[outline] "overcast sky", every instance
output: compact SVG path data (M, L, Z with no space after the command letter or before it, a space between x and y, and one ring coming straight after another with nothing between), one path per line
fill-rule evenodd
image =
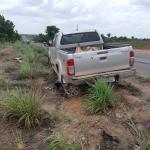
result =
M86 29L96 29L105 34L108 33L119 36L124 35L129 37L133 36L145 38L150 37L150 0L11 0L13 1L7 0L0 0L0 14L4 15L8 19L12 20L15 24L17 30L21 33L33 34L44 33L45 29L47 25L55 25L63 31L73 31L76 29L76 25L79 24L79 30Z

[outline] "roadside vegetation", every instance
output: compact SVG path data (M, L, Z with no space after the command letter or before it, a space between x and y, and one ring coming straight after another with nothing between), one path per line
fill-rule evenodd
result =
M1 46L2 52L0 56L1 60L0 77L0 136L0 145L8 149L36 149L59 150L84 150L108 149L119 149L119 146L122 146L122 142L126 141L125 149L132 145L137 145L144 150L149 150L150 144L150 138L148 134L149 128L149 98L147 93L139 94L145 85L148 90L149 86L149 78L137 77L135 78L136 84L140 83L142 84L142 89L140 84L138 86L140 90L132 83L124 82L122 87L118 86L120 88L115 88L110 84L106 83L104 80L98 79L93 82L88 84L88 89L86 95L84 93L78 97L66 99L51 86L53 76L51 73L51 68L48 67L47 60L48 49L24 44L19 41L12 44ZM135 120L138 115L139 123L137 127L132 124L132 133L128 132L127 126L125 126L128 121L128 117L133 115L135 113ZM118 97L116 93L122 94L125 98L125 99ZM105 129L107 136L102 134ZM117 108L111 109L117 104ZM136 128L141 126L143 130ZM64 129L64 133L58 132ZM144 94L148 97L143 98ZM142 115L141 119L138 113ZM84 90L86 91L87 85Z
M27 128L35 127L35 126L39 125L40 121L41 113L40 102L40 98L41 98L39 93L34 91L31 88L30 90L24 89L16 89L18 90L13 90L9 91L9 90L6 92L2 98L2 100L1 105L4 111L5 116L10 119L15 119L20 126L23 126Z
M116 95L113 90L113 86L109 85L106 81L101 79L98 79L94 81L94 84L89 84L88 95L87 93L86 99L87 109L91 114L102 113L106 113L109 109L110 108L113 106L116 100Z
M137 87L132 84L133 83L127 82L122 82L124 83L120 83L119 86L120 88L128 90L132 95L139 96L142 94L141 90Z
M80 143L75 141L74 142L70 142L67 138L64 137L63 133L58 133L58 134L53 136L51 140L50 144L48 144L48 150L82 150L82 147Z
M47 44L49 40L53 40L54 37L56 33L58 33L60 29L55 26L47 26L46 28L46 32L47 33L43 34L42 33L36 36L35 36L33 40L36 42L42 42L40 43L47 42Z
M22 62L18 70L17 75L18 73L18 78L22 79L29 78L45 77L49 75L50 73L50 68L49 70L48 65L43 67L43 59L47 61L48 49L39 47L37 47L30 45L25 45L18 41L19 42L14 43L14 48L17 49L20 54L20 58Z
M142 82L145 83L150 83L150 77L146 77L140 76L137 75L136 78Z
M14 71L16 68L15 64L13 62L9 61L10 62L6 62L5 67L5 72L9 73L10 72Z
M0 15L0 29L1 27L0 34L0 46L2 42L3 43L8 42L13 42L20 39L20 35L18 33L15 29L15 26L12 21L8 20L5 19L4 16Z
M13 80L7 79L3 77L0 77L0 87L3 88L5 87L6 88L22 87L25 87L30 88L31 86L29 82L28 81L20 80Z
M146 135L138 129L132 120L130 120L129 126L130 126L133 132L134 138L135 136L136 144L141 148L139 149L145 150L149 150L150 146L150 135L146 134L148 135Z
M134 49L145 49L143 50L147 49L150 50L150 39L145 39L147 38L141 39L139 39L133 36L131 38L124 36L116 37L118 36L113 36L109 33L106 35L102 34L103 39L105 43L117 43L124 44L128 44L132 45Z

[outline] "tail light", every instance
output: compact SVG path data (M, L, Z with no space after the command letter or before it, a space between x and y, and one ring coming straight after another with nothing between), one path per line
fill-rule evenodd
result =
M133 66L134 64L134 51L132 49L130 52L130 58L129 62L130 66Z
M74 59L68 59L67 62L67 75L70 76L74 76L75 74L75 68L74 63Z

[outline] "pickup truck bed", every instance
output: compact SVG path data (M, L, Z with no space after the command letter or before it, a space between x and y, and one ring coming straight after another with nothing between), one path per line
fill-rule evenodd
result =
M87 38L87 34L91 35L88 32L68 34L64 38L62 37L66 35L62 34L58 34L54 40L56 43L55 47L51 48L50 47L49 55L51 64L55 71L58 76L58 81L64 84L70 84L68 83L76 84L80 84L82 80L87 80L92 78L99 77L98 76L112 79L112 81L117 80L121 77L125 76L132 75L135 73L135 69L133 68L134 62L134 53L131 45L122 44L124 45L107 43L106 44L102 42L101 36L97 37L97 32L93 31L90 38L88 39ZM84 33L86 38L82 39L87 40L89 42L72 43L73 38L71 37L77 37L79 38L78 34L84 36ZM84 48L88 47L89 51L82 51L78 52L76 51L77 47ZM89 41L89 39L97 39L100 41ZM94 50L93 50L92 46L98 48ZM66 42L70 43L65 45L65 41ZM63 42L62 44L61 42L63 38Z

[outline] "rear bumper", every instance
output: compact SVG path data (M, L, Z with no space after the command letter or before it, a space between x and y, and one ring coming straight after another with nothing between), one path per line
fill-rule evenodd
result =
M100 73L88 75L80 76L70 77L69 79L69 77L66 79L67 83L77 84L81 84L81 83L85 82L94 78L103 78L107 80L109 81L107 82L114 82L109 80L111 77L115 77L115 79L119 78L123 78L131 76L134 76L136 73L136 69L134 68L130 68L128 69L115 71L109 72Z

